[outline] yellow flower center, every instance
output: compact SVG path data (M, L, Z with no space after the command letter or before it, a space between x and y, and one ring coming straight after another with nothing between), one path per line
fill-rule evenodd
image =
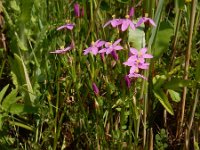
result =
M69 23L70 23L70 20L68 19L64 22Z
M137 74L139 71L139 69L137 67L135 71Z
M107 43L109 44L107 45L111 46L112 45L112 41Z
M61 47L60 45L60 49L64 49L64 48L63 44Z
M126 15L125 18L128 19L131 17L128 15Z
M142 55L142 53L140 52L138 52L138 57L141 57Z
M95 42L93 41L92 40L91 45L94 46Z
M117 15L112 15L113 20L116 16Z

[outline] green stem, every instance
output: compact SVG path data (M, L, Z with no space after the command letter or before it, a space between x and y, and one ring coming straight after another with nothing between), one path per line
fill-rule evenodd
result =
M54 130L54 137L55 135L54 139L54 143L53 150L56 150L58 137L57 136L58 129L57 128L58 114L59 116L58 112L59 114L58 110L60 109L58 109L59 105L60 93L60 85L59 81L60 71L60 62L59 60L58 68L57 79L56 77L57 81L56 90L57 90L56 101L55 113L56 113L55 121Z

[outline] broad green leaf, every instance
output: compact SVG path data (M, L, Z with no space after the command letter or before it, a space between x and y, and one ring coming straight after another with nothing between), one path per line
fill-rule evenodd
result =
M37 108L35 107L27 106L23 104L19 104L15 103L14 105L13 103L9 109L9 112L13 114L30 113L36 113L37 112Z
M184 0L177 0L173 1L175 2L175 8L178 9L184 9Z
M164 84L164 88L167 89L177 90L177 89L187 86L191 83L191 81L177 78L172 78L172 79Z
M17 40L17 44L20 49L24 51L27 51L28 50L24 43L19 37L15 31L16 38Z
M165 75L157 75L153 78L154 90L160 89L161 87L165 82L167 78Z
M159 24L161 16L162 13L165 0L159 0L157 10L156 8L156 12L154 20L157 26L152 29L151 36L149 40L148 46L150 49L155 41L157 33L159 28Z
M164 52L165 53L167 51L170 44L169 45L171 37L173 34L173 28L170 24L170 23L166 21L162 21L164 22L161 22L159 30L157 34L157 37L155 43L155 50L153 54L154 58L160 58Z
M17 5L16 0L12 0L11 2L10 0L10 7L14 10L18 12L20 12L20 8L18 4Z
M12 70L12 72L16 75L17 79L19 85L23 87L25 92L25 104L30 105L32 105L33 104L35 99L35 95L33 94L33 90L30 80L26 67L22 59L16 54L14 54L14 59L10 57L9 56L9 60Z
M9 84L7 85L1 90L0 95L0 104L1 102L2 101L5 94L9 86Z
M135 48L139 50L140 49L145 46L146 42L145 44L145 34L142 27L138 28L137 28L134 30L133 31L130 27L128 31L129 31L128 34L128 41L130 44L130 46Z
M25 23L30 21L31 17L32 8L34 3L34 1L33 0L21 0L21 16L20 17L22 22Z
M4 99L2 103L2 108L6 110L7 112L8 110L11 105L12 104L16 102L18 99L19 101L19 97L16 97L18 93L18 91L19 90L15 89L11 91Z
M13 114L19 114L23 113L24 108L24 104L20 104L14 103L16 104L12 104L9 109L9 112Z
M160 102L167 111L169 113L172 115L174 115L174 112L171 105L168 100L167 96L165 94L162 89L157 89L159 90L153 90L153 92L155 96Z
M171 98L174 102L180 102L181 99L180 95L181 94L173 90L168 90L169 94Z

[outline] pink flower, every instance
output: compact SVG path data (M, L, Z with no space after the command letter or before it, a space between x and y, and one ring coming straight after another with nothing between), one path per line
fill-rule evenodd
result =
M143 18L140 18L136 25L137 28L139 26L143 23L147 23L147 22L154 26L156 26L155 22L150 18L145 17L141 17Z
M131 85L131 83L130 79L128 75L127 74L124 78L126 83L126 85L129 89Z
M103 27L105 27L109 25L110 23L112 27L116 27L122 23L121 19L115 19L115 15L111 16L113 17L113 19L108 21L108 23L107 21Z
M73 29L75 25L73 24L67 24L62 26L61 26L57 28L57 30L66 29L72 30Z
M134 14L134 9L135 8L131 7L129 13L129 17L132 17Z
M144 61L145 58L152 58L154 57L150 54L146 54L147 50L147 48L142 48L139 52L138 50L134 48L130 48L130 51L133 56L137 58L135 59L137 59L141 62Z
M65 48L64 47L60 49L56 50L52 52L49 53L56 54L63 54L70 50L74 47L72 43L71 45Z
M92 87L95 94L95 95L99 95L99 90L96 84L94 83L92 83Z
M66 20L66 23L68 23L64 25L57 28L57 30L65 29L72 30L74 28L75 24L69 23L69 20Z
M129 78L134 78L132 77L136 78L140 78L139 77L144 79L147 80L147 78L140 74L134 73L128 75Z
M128 77L141 77L145 79L145 77L139 74L140 69L148 69L149 65L149 63L146 63L145 60L147 58L153 58L153 56L149 54L146 54L147 50L147 48L142 48L139 52L138 50L134 48L130 48L131 55L126 62L123 63L124 65L129 66L131 67L129 73Z
M76 17L80 17L80 5L77 3L75 3L74 6L74 12Z
M104 53L108 54L112 53L112 51L120 50L124 48L123 47L118 45L120 43L121 39L119 39L112 44L112 42L106 42L105 44L105 48L103 48L103 49L98 52L100 53Z
M84 15L84 9L79 7L81 6L77 3L75 3L74 6L74 12L76 17L83 17Z
M125 19L122 19L121 30L123 31L127 30L130 25L131 29L135 30L135 24L131 21L133 20L128 19L131 17L128 15L127 14Z
M115 50L111 52L111 54L116 61L120 58L119 57Z
M88 55L86 54L91 53L95 55L98 53L100 47L102 47L105 43L105 41L97 40L96 42L92 42L91 45L91 46L84 50L84 55Z

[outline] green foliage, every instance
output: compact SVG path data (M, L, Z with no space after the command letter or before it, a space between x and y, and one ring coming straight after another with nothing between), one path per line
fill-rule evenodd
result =
M168 138L167 134L165 130L166 129L161 129L159 134L156 134L155 139L155 149L158 150L165 150L168 146L167 142Z
M145 34L143 30L144 30L144 26L142 29L142 27L140 28L136 28L136 30L129 29L128 40L128 41L130 44L130 46L135 48L139 50L144 47L145 43L146 45L145 38Z
M163 54L163 53L167 52L169 47L171 38L173 34L173 28L169 22L170 21L162 21L160 24L156 39L155 44L155 49L153 55L155 59L156 59L160 58Z
M0 43L1 57L1 65L0 83L2 83L0 91L0 148L29 149L132 149L141 149L147 146L149 134L148 130L154 127L163 128L162 119L150 120L153 115L162 114L164 108L170 115L163 119L170 123L158 132L154 129L155 140L153 149L166 149L171 146L169 141L174 141L175 133L167 131L176 128L178 120L174 120L181 109L179 105L182 99L182 92L184 87L188 87L186 112L191 109L194 92L198 86L200 73L199 44L199 35L194 35L192 45L194 50L191 58L188 79L184 79L184 64L187 46L189 20L191 5L180 0L159 1L121 0L114 1L106 0L99 1L95 0L85 1L81 0L75 1L49 0L44 1L36 0L3 0L0 16L0 28L2 17L5 25L1 30L5 37L6 49ZM147 80L131 78L131 88L127 87L123 77L130 72L123 64L128 58L130 46L139 49L148 46L148 53L152 53L154 58L150 63L149 70L139 72L147 77ZM131 21L137 22L139 18L148 14L156 23L156 27L149 26L149 21L135 30L129 29L123 33L117 28L112 28L110 24L107 28L102 27L115 14L117 18L123 18L128 14L131 7L136 9ZM125 48L121 51L117 51L119 58L118 60L113 59L112 55L83 55L83 50L89 47L92 41L99 39L112 42L119 38L123 38L120 44ZM60 26L64 24L66 19L75 24L74 30L55 30ZM63 54L49 54L62 46L66 47L73 43L73 49ZM73 8L76 1L84 10L84 16L76 17ZM92 87L93 82L99 87L99 94L94 93ZM198 108L193 122L199 122L199 113ZM180 10L180 23L179 28L177 22L179 18L178 11ZM199 9L195 19L198 25ZM174 56L172 45L176 43ZM197 34L200 29L194 29ZM157 108L161 104L163 108ZM176 144L182 146L181 142ZM195 147L199 145L194 142Z

